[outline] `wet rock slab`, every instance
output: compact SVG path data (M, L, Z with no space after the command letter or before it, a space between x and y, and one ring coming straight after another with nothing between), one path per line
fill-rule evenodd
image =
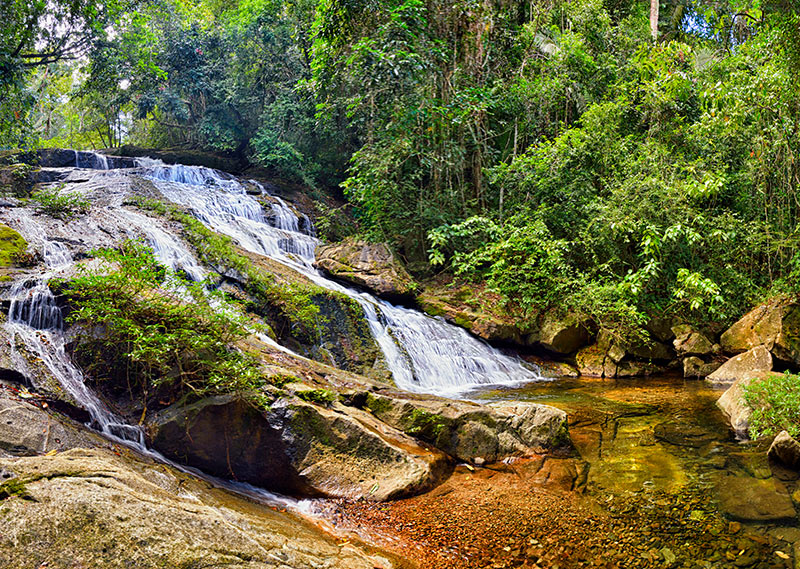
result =
M387 556L368 552L358 545L338 542L301 519L246 500L163 465L144 462L132 457L119 457L108 451L74 449L57 455L14 459L0 459L0 468L13 473L25 489L0 501L0 566L18 569L62 568L112 569L134 567L141 569L220 567L243 569L290 567L297 569L326 568L389 569L397 565Z
M760 480L755 478L740 476L721 476L717 483L716 490L720 511L733 519L744 521L780 521L795 518L796 512L791 499L784 485L775 479Z

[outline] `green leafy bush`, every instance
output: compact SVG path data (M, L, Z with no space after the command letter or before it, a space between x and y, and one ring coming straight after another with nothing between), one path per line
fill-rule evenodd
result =
M774 436L782 430L788 431L791 436L796 437L800 436L800 375L788 373L780 375L769 375L762 379L752 382L744 388L744 394L745 400L752 409L752 414L750 418L749 435L754 439L767 436Z
M207 291L201 283L186 282L156 262L152 250L138 241L125 241L118 250L103 250L94 252L103 265L82 265L78 276L66 284L65 292L72 307L68 321L81 324L79 355L93 375L100 379L124 379L144 389L165 384L175 385L179 390L200 394L210 391L228 391L260 387L264 381L257 361L234 347L235 343L249 333L246 319L234 307L225 308L222 299Z

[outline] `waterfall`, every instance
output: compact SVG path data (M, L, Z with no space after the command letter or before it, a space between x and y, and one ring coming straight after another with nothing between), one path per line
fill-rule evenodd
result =
M110 170L110 167L107 156L91 151L80 151L74 150L75 158L75 167L81 169L79 168L106 170Z
M306 219L301 223L296 213L280 198L271 197L270 216L265 215L262 204L247 193L244 186L236 179L207 168L176 165L172 167L150 159L139 162L146 176L152 179L164 196L172 202L185 206L201 221L216 232L229 236L244 249L276 260L302 273L319 286L346 294L362 306L371 331L383 353L396 383L401 389L447 395L459 393L477 385L518 383L543 379L537 372L517 359L509 357L458 327L408 308L397 306L344 286L325 277L313 267L314 252L319 242L313 234L312 224Z

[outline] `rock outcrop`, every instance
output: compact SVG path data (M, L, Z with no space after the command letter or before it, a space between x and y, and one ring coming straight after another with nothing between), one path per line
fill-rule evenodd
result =
M775 300L769 303L759 306L747 314L722 334L720 341L723 349L730 353L738 353L747 351L759 346L765 346L775 358L790 364L800 364L800 304L784 300Z
M298 569L340 568L361 569L390 569L398 566L393 557L365 549L357 544L337 540L294 515L240 497L164 465L147 462L129 455L118 456L108 450L75 449L53 455L21 458L0 458L0 470L5 478L0 490L4 515L0 516L0 558L3 566L19 569L68 568L117 569L123 567L142 569L220 567L243 569L264 569L282 567Z
M570 445L567 429L567 413L549 406L530 403L503 404L483 406L474 403L431 397L422 397L396 392L369 392L362 395L362 405L383 422L403 432L430 444L459 460L481 464L498 461L510 456L517 456Z
M732 384L738 380L750 378L762 372L772 371L773 366L773 361L770 353L765 346L757 346L742 354L732 357L715 371L707 376L706 380L715 384Z
M378 296L392 300L409 300L413 297L414 281L385 243L370 243L352 240L347 240L340 243L318 247L316 251L316 265L328 274L337 279L363 287L373 292Z
M734 519L748 522L753 521L765 522L770 521L788 520L795 517L796 513L792 500L783 484L774 478L763 480L749 477L731 476L723 476L719 481L716 488L719 505L722 512Z
M329 408L296 399L279 399L266 408L258 406L253 399L242 395L224 395L204 399L190 406L179 405L161 412L152 422L150 428L155 448L169 457L219 476L252 483L273 490L303 494L383 500L414 494L430 489L447 471L447 459L441 452L422 447L411 438L381 423L363 411L335 403Z

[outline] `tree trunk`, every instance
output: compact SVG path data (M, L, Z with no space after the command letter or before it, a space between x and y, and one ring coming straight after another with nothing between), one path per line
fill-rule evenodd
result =
M654 41L656 41L658 37L658 31L659 9L659 0L650 0L650 24L651 34Z

